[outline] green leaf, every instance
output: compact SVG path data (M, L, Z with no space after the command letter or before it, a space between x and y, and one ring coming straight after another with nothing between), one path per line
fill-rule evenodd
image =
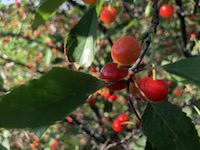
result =
M95 46L96 35L98 23L97 20L97 16L95 7L91 9L81 18L81 19L74 27L70 32L67 39L67 49L68 53L67 53L69 61L78 63L81 66L90 66L94 58Z
M189 58L183 59L174 63L168 64L164 66L163 65L163 70L164 69L168 72L174 74L191 81L198 85L200 85L200 57L191 57L193 58Z
M186 114L181 111L181 109L173 105L168 102L161 102L159 103L149 103L146 109L142 118L142 124L144 133L147 137L151 144L160 150L199 150L200 148L199 138L195 129L195 127L190 118L187 117Z
M67 0L57 0L53 2L51 1L53 0L45 0L45 1L41 3L41 5L37 8L35 16L35 19L32 25L32 29L34 30L37 29L38 26L44 21L51 17L59 7L60 5L66 1Z
M48 49L46 52L44 59L45 60L45 64L47 67L51 64L52 54L52 50Z
M138 24L139 20L138 22L138 19L133 19L133 20L129 22L129 24L124 27L123 30L124 31L125 31L134 26Z
M0 150L7 150L4 146L0 144Z
M90 75L80 72L69 70L62 68L53 68L53 69L38 79L33 80L27 84L17 87L9 92L9 93L0 97L0 127L13 128L24 128L26 127L35 128L52 124L56 121L62 119L68 115L78 107L83 104L90 94L94 92L103 86L103 82Z
M97 17L98 16L99 16L103 5L105 1L106 0L98 0L96 6Z
M154 148L151 144L147 138L145 149L146 150L156 150L156 148Z
M133 0L124 0L124 2L129 3L133 3Z

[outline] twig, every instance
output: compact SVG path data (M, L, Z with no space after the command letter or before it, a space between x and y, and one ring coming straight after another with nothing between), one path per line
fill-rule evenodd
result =
M134 137L132 136L134 135L139 131L135 130L132 130L132 132L128 134L125 138L119 141L109 144L108 145L108 146L103 149L100 150L109 150L109 149L118 145L120 145L124 143Z
M4 54L0 51L0 58L10 62L12 62L17 65L28 68L29 69L31 68L27 65L21 62L13 60L13 59L8 58L8 56ZM36 72L43 74L44 72L37 69L36 68Z
M191 55L190 51L187 49L186 50L187 42L188 42L186 30L185 17L186 16L182 15L183 10L182 5L182 0L175 0L178 7L178 9L177 14L180 21L180 27L182 35L182 38L184 46L183 51L183 55L186 57L190 57Z
M95 104L91 104L90 106L91 108L94 112L98 119L98 122L100 126L104 125L102 123L102 118L100 113L99 110Z
M151 34L153 33L149 32L145 35L145 45L141 55L140 56L134 64L129 70L133 72L134 73L138 71L139 67L140 64L147 52L148 52L151 41ZM154 12L152 21L151 26L150 28L154 30L154 33L156 33L158 24L159 24L159 13L158 4L158 0L155 0L153 6Z
M86 134L95 139L95 141L97 141L101 143L104 143L105 142L103 138L102 140L102 137L101 137L93 130L88 126L76 118L76 116L72 115L69 116L73 119L74 123L76 123L80 129L84 131Z
M141 122L141 118L137 111L136 110L132 102L132 100L129 88L129 83L127 83L127 98L129 103L131 107L131 108L135 114L138 120Z

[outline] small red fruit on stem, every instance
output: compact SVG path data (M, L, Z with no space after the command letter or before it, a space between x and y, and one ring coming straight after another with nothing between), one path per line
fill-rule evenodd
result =
M128 75L128 68L120 67L116 66L118 65L112 62L108 62L110 63L105 64L101 70L100 71L100 78L104 80L106 84L106 87L110 89L111 90L120 90L125 88L126 86L125 81L122 80Z
M160 8L159 12L162 17L166 19L170 18L172 15L174 11L174 9L172 5L164 4L160 7Z
M124 113L122 114L120 114L117 119L118 120L121 122L124 127L128 126L126 125L128 124L124 124L122 123L126 122L130 120L128 115Z
M125 36L121 37L114 42L112 48L111 52L111 56L113 60L113 61L122 66L129 66L133 64L138 58L140 56L141 50L142 49L138 41L132 36L126 35L128 36Z
M116 9L114 7L110 6L106 7L104 7L101 12L100 14L100 18L102 22L107 23L111 23L115 21L117 14Z
M167 84L164 80L153 80L153 79L149 77L145 77L141 79L138 84L139 89L138 92L139 95L142 100L146 101L145 95L150 101L154 102L157 102L162 101L166 99L168 95L169 88Z
M118 120L114 120L114 122L112 124L112 129L116 132L121 132L124 128L124 126L120 123L122 122Z
M116 101L117 97L117 96L118 95L114 94L110 96L109 99L109 100L114 101Z

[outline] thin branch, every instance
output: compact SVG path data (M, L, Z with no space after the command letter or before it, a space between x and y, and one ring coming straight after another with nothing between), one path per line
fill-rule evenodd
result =
M76 118L76 116L72 115L69 116L73 119L74 123L76 123L80 129L84 131L86 134L95 139L95 141L98 141L100 143L104 143L105 142L103 138L97 134L94 130L87 125L85 124L81 121Z
M139 131L135 130L131 130L133 131L130 133L125 137L121 140L110 144L108 144L108 146L103 149L100 150L108 150L113 147L115 147L124 143L133 138L133 134L134 135Z
M141 118L134 106L132 102L132 100L129 88L129 83L127 83L127 98L132 110L135 114L138 120L141 122Z
M191 56L191 52L187 49L186 48L188 42L186 28L185 17L186 16L182 15L183 10L182 5L182 0L175 0L178 7L178 9L177 14L180 21L180 26L182 37L183 42L184 46L183 50L183 54L185 57L189 57Z
M140 56L134 64L129 70L133 72L134 73L138 71L139 67L140 64L144 57L148 51L150 46L151 40L151 29L155 30L154 31L154 33L156 33L158 24L159 24L159 11L158 4L158 0L155 0L153 6L154 14L153 12L153 17L150 29L150 33L149 31L145 36L145 45L141 55Z
M13 60L13 59L8 58L8 56L4 54L0 51L0 58L5 60L9 62L12 62L17 65L28 68L29 69L31 68L27 65L21 62ZM45 72L38 70L36 67L36 72L43 74Z

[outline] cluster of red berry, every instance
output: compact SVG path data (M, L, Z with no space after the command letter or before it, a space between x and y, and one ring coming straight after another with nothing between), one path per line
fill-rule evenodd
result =
M130 120L128 115L124 113L125 114L120 114L117 118L117 119L113 121L112 125L112 129L116 132L121 132L127 125L129 120Z
M111 55L113 62L108 62L101 68L100 73L100 78L104 81L107 88L114 91L123 89L129 86L129 90L131 94L137 93L142 101L147 102L147 101L156 102L162 101L166 99L168 95L169 90L169 86L167 84L164 80L156 80L149 77L139 78L138 80L130 81L129 83L129 78L133 75L129 73L129 68L137 61L141 54L142 48L140 44L135 37L130 35L126 35L119 38L113 43L111 50ZM104 7L100 13L100 20L104 23L111 23L115 21L117 14L117 12L115 8L109 5ZM113 121L112 127L114 131L119 132L123 130L127 125L128 120L129 122L129 116L126 114L120 114L117 119ZM160 7L160 12L159 12L161 16L167 19L172 16L174 8L170 5L165 4ZM94 2L94 0L88 1L90 0L83 0L85 3L90 4ZM90 98L87 102L90 103L94 103Z

